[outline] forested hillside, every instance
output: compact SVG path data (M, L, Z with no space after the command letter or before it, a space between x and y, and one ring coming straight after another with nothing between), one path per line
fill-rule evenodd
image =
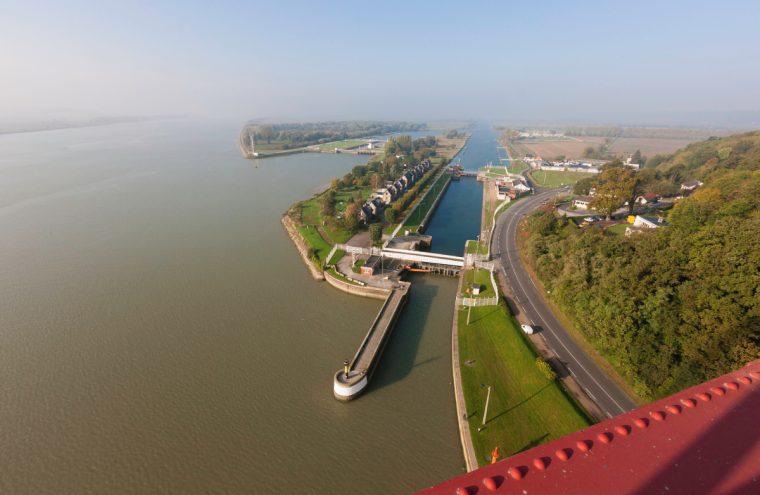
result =
M704 183L690 196L678 201L668 216L671 225L629 237L613 236L597 228L582 229L549 211L539 212L528 219L527 254L552 297L592 344L617 368L643 398L658 398L732 370L760 356L760 132L697 142L638 173L649 177L643 190L653 187L676 190L683 181L694 178Z

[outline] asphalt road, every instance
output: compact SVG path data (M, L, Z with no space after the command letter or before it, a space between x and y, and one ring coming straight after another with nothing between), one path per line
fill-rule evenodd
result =
M610 417L632 410L637 406L626 393L603 372L582 348L578 346L545 303L534 283L523 267L517 251L516 238L518 224L523 217L557 194L557 190L540 192L519 201L508 209L498 218L493 239L492 253L501 260L503 273L512 288L517 304L521 307L531 324L538 328L546 341L589 396Z

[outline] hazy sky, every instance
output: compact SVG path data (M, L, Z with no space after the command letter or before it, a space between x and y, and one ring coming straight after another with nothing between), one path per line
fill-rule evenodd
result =
M110 115L185 114L308 119L337 118L470 118L629 121L713 111L760 110L760 1L488 1L285 2L102 1L0 2L0 118L83 117Z

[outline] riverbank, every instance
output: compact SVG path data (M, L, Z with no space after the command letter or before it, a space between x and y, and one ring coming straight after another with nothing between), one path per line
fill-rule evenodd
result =
M325 279L322 271L316 267L314 261L309 256L309 248L294 222L291 218L286 215L281 218L281 222L291 240L294 244L298 252L311 275L316 280L321 281Z

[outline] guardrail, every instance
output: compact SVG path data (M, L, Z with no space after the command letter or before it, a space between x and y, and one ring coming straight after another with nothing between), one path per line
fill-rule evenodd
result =
M459 306L470 307L474 307L489 306L498 305L499 300L500 299L496 296L485 298L477 298L457 296L456 299L456 304Z

